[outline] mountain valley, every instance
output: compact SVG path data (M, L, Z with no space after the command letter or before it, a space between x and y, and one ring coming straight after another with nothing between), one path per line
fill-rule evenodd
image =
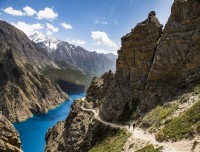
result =
M200 0L174 0L169 17L165 25L161 24L163 14L156 14L155 10L146 14L146 19L138 23L121 38L121 46L116 55L108 52L107 54L92 52L80 46L73 45L69 42L55 38L56 33L67 34L75 34L78 30L81 34L83 30L79 25L79 30L73 25L62 22L61 13L53 11L54 7L38 11L26 6L21 11L10 7L1 10L0 17L5 14L37 20L37 24L27 24L32 34L25 34L27 30L19 30L14 22L10 23L0 20L0 152L41 152L41 148L46 152L200 152L200 22ZM81 42L91 42L86 48L91 45L95 48L102 46L102 48L118 48L118 42L114 37L119 33L114 30L119 26L126 29L122 23L124 19L130 20L122 14L123 18L120 23L112 17L116 10L110 6L118 5L123 6L124 1L110 4L106 2L105 6L109 6L109 14L105 11L107 17L94 20L95 14L90 12L87 18L94 21L90 23L95 30L90 29L90 36L85 26L89 39ZM106 31L111 28L115 31L111 40L106 32L97 31L101 27ZM134 4L144 4L140 1L129 1L130 8L135 8ZM85 22L89 22L82 13L78 11L78 15L84 18ZM45 32L54 36L44 36ZM148 11L152 6L148 2L144 2L150 5ZM68 31L76 28L77 31ZM99 3L97 11L100 11ZM78 17L77 21L72 23L78 23ZM111 15L112 19L108 20ZM50 4L52 2L44 2ZM138 14L134 14L136 18Z

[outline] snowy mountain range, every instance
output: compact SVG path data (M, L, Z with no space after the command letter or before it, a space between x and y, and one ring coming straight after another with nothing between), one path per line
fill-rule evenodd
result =
M90 52L79 46L76 46L67 42L68 41L62 41L57 39L53 37L47 37L42 34L42 33L37 32L29 37L32 41L36 43L37 46L43 48L56 63L60 66L69 66L69 64L71 64L83 70L91 73L97 76L98 76L110 70L115 71L116 64L116 60L117 56L111 53L107 54L100 54L96 52Z

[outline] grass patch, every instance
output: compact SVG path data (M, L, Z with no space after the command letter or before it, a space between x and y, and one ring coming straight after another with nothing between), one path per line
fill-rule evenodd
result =
M162 106L158 106L154 109L151 111L146 115L145 116L142 121L143 121L143 125L146 127L150 128L151 131L152 129L152 131L164 123L162 120L166 119L168 117L173 114L173 112L177 109L178 105L179 104L172 104L174 105L167 103Z
M199 101L194 105L186 112L178 117L174 118L172 121L165 125L163 129L157 134L157 140L161 140L160 141L164 140L171 139L175 141L180 139L187 138L193 136L194 133L195 135L195 131L200 132L200 101Z
M124 144L125 144L126 141L130 136L132 134L128 133L125 129L119 130L121 129L108 133L110 134L107 134L103 137L99 141L89 152L121 152Z
M136 151L137 152L161 152L162 148L163 147L156 148L151 144L152 145L148 145L144 147L143 148Z

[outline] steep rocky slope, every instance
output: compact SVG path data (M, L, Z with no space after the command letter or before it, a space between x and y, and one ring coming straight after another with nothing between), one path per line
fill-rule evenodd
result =
M116 120L129 111L132 112L137 112L137 114L141 114L160 104L165 101L171 96L175 95L178 90L183 89L189 85L199 79L199 51L200 43L198 43L200 38L199 33L199 18L200 14L198 1L183 1L175 1L172 7L172 13L162 33L162 25L160 25L153 12L150 13L147 20L139 24L128 34L122 38L122 47L119 51L119 57L117 61L117 69L115 79L109 84L111 84L104 98L100 101L101 103L100 113L101 117L109 121ZM122 111L121 115L119 109L115 115L117 106ZM117 87L113 87L118 85L119 91L114 91ZM98 94L98 88L95 93ZM121 98L117 97L121 94Z
M106 132L108 132L112 131L111 127L110 126L106 126L97 120L96 120L93 112L89 111L86 111L80 107L83 105L84 99L74 101L71 111L66 122L58 122L56 126L49 130L48 131L46 135L46 139L47 145L45 149L46 152L66 151L79 152L85 152L87 151L99 141L104 136Z
M60 88L54 83L44 77L38 70L47 66L56 66L44 52L36 47L28 38L24 33L4 21L0 21L0 92L1 96L0 101L0 110L7 118L13 122L18 121L22 121L30 117L35 113L45 113L50 109L58 105L66 99L68 98L66 94L62 92Z
M192 82L194 82L199 79L200 75L199 71L200 69L199 65L200 61L199 59L200 55L200 19L200 5L198 0L189 0L185 1L181 0L175 0L174 4L172 7L172 11L168 21L164 29L163 34L160 40L157 48L155 54L153 62L148 76L147 83L145 89L145 98L142 104L148 106L143 108L147 109L151 106L163 101L171 95L172 95L182 88L186 87Z
M200 119L199 118L199 89L195 89L199 84L200 70L199 66L200 62L199 58L200 46L200 4L198 0L175 0L171 12L169 19L162 32L162 26L156 17L155 11L150 12L147 19L139 24L128 34L122 38L122 47L118 52L119 56L117 61L116 74L109 72L98 78L94 78L88 90L86 99L76 106L77 111L74 117L70 117L73 113L74 108L64 123L68 127L64 127L61 135L66 139L73 139L74 142L57 141L56 146L61 146L66 148L62 151L69 151L69 146L80 148L83 151L87 151L81 141L88 135L92 136L94 131L93 122L84 123L88 119L87 115L88 111L82 111L81 105L85 105L85 108L98 111L99 116L102 120L113 123L120 123L126 126L127 122L134 122L135 125L141 125L149 129L149 131L156 133L156 139L160 141L168 140L174 143L159 143L160 146L164 145L162 151L167 152L167 151L182 152L186 150L198 152L200 139L199 130ZM129 146L127 151L134 151L142 147L136 145L144 145L150 142L155 145L158 143L155 139L155 134L149 134L145 135L145 131L129 130L133 136L131 136ZM80 128L72 134L63 134L67 130L73 130L75 125L87 128L83 131L86 136L80 137L79 134L83 132ZM56 127L47 134L47 146L49 149L54 138ZM154 124L159 123L158 130L154 130L148 128L150 124ZM89 149L93 147L86 139L84 142L88 142ZM82 116L79 121L79 111ZM182 140L176 143L175 140ZM142 136L137 136L138 132ZM74 151L79 151L75 148L74 147ZM180 99L184 97L184 101ZM191 138L188 140L183 138Z
M0 115L0 151L3 152L22 152L21 146L21 142L19 138L19 135L17 131L14 127L12 123L7 120L7 118L1 114Z
M155 53L157 45L157 41L158 41L162 33L162 26L159 22L155 15L155 12L151 12L146 20L140 23L129 33L122 38L122 47L118 52L119 56L117 60L117 66L116 75L114 81L110 82L111 84L108 89L107 93L101 102L101 106L100 115L104 118L109 121L118 119L122 115L126 115L132 111L136 110L138 104L141 99L140 99L143 95L145 86L151 65L154 58ZM116 108L119 108L116 115ZM123 107L127 108L123 112ZM114 104L109 104L112 102Z
M65 41L58 40L52 37L46 37L40 33L36 33L32 35L31 34L30 39L35 42L37 46L44 48L53 60L60 66L60 62L66 62L64 66L62 67L69 66L69 64L71 64L87 72L89 72L97 76L98 76L104 73L109 70L115 71L116 64L116 60L117 56L113 54L109 53L110 54L99 54L95 52L90 52L79 46L76 46L69 43Z
M36 66L41 68L47 66L47 65L50 66L57 67L51 60L43 49L38 49L36 45L33 43L31 41L24 33L8 23L7 23L4 21L0 21L0 29L1 47L1 54L6 52L9 48L13 50L14 50L15 56L17 59L24 63L28 63Z

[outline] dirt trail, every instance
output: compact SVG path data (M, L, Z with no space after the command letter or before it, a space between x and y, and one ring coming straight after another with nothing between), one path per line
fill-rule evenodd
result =
M122 128L120 129L127 127L125 126L119 125L108 122L105 121L100 118L96 110L90 109L88 109L84 108L84 105L82 105L81 108L83 111L87 111L92 112L94 113L95 119L101 122L107 126L110 126L114 128Z
M143 130L140 128L132 128L128 130L132 133L132 135L129 140L131 139L132 140L136 139L136 140L140 139L138 140L143 141L144 145L145 146L148 142L148 144L152 144L157 146L159 147L163 147L162 151L165 152L179 152L179 151L176 147L171 146L173 145L169 145L169 144L164 142L162 143L156 141L155 136L149 133L147 133ZM131 142L129 142L130 144L128 144L124 147L125 151L125 152L129 152L129 146L130 148ZM180 151L181 152L182 152L184 151Z
M132 145L134 148L133 144L142 144L140 145L152 144L159 147L163 147L162 152L198 152L200 151L200 147L195 147L197 148L193 151L191 151L193 144L195 140L200 142L200 139L187 140L176 142L170 143L172 142L160 142L156 141L155 136L155 135L149 133L144 131L143 129L137 127L135 128L134 129L132 125L130 128L126 125L120 125L104 121L99 117L98 110L97 111L93 109L88 109L84 108L84 104L82 104L81 109L84 111L93 112L96 119L106 125L115 128L124 128L126 129L132 134L130 138L128 139L123 148L124 150L124 152L131 152L136 149L131 149ZM139 147L136 145L137 148ZM199 146L199 145L200 144L196 145ZM135 143L134 142L135 140Z

